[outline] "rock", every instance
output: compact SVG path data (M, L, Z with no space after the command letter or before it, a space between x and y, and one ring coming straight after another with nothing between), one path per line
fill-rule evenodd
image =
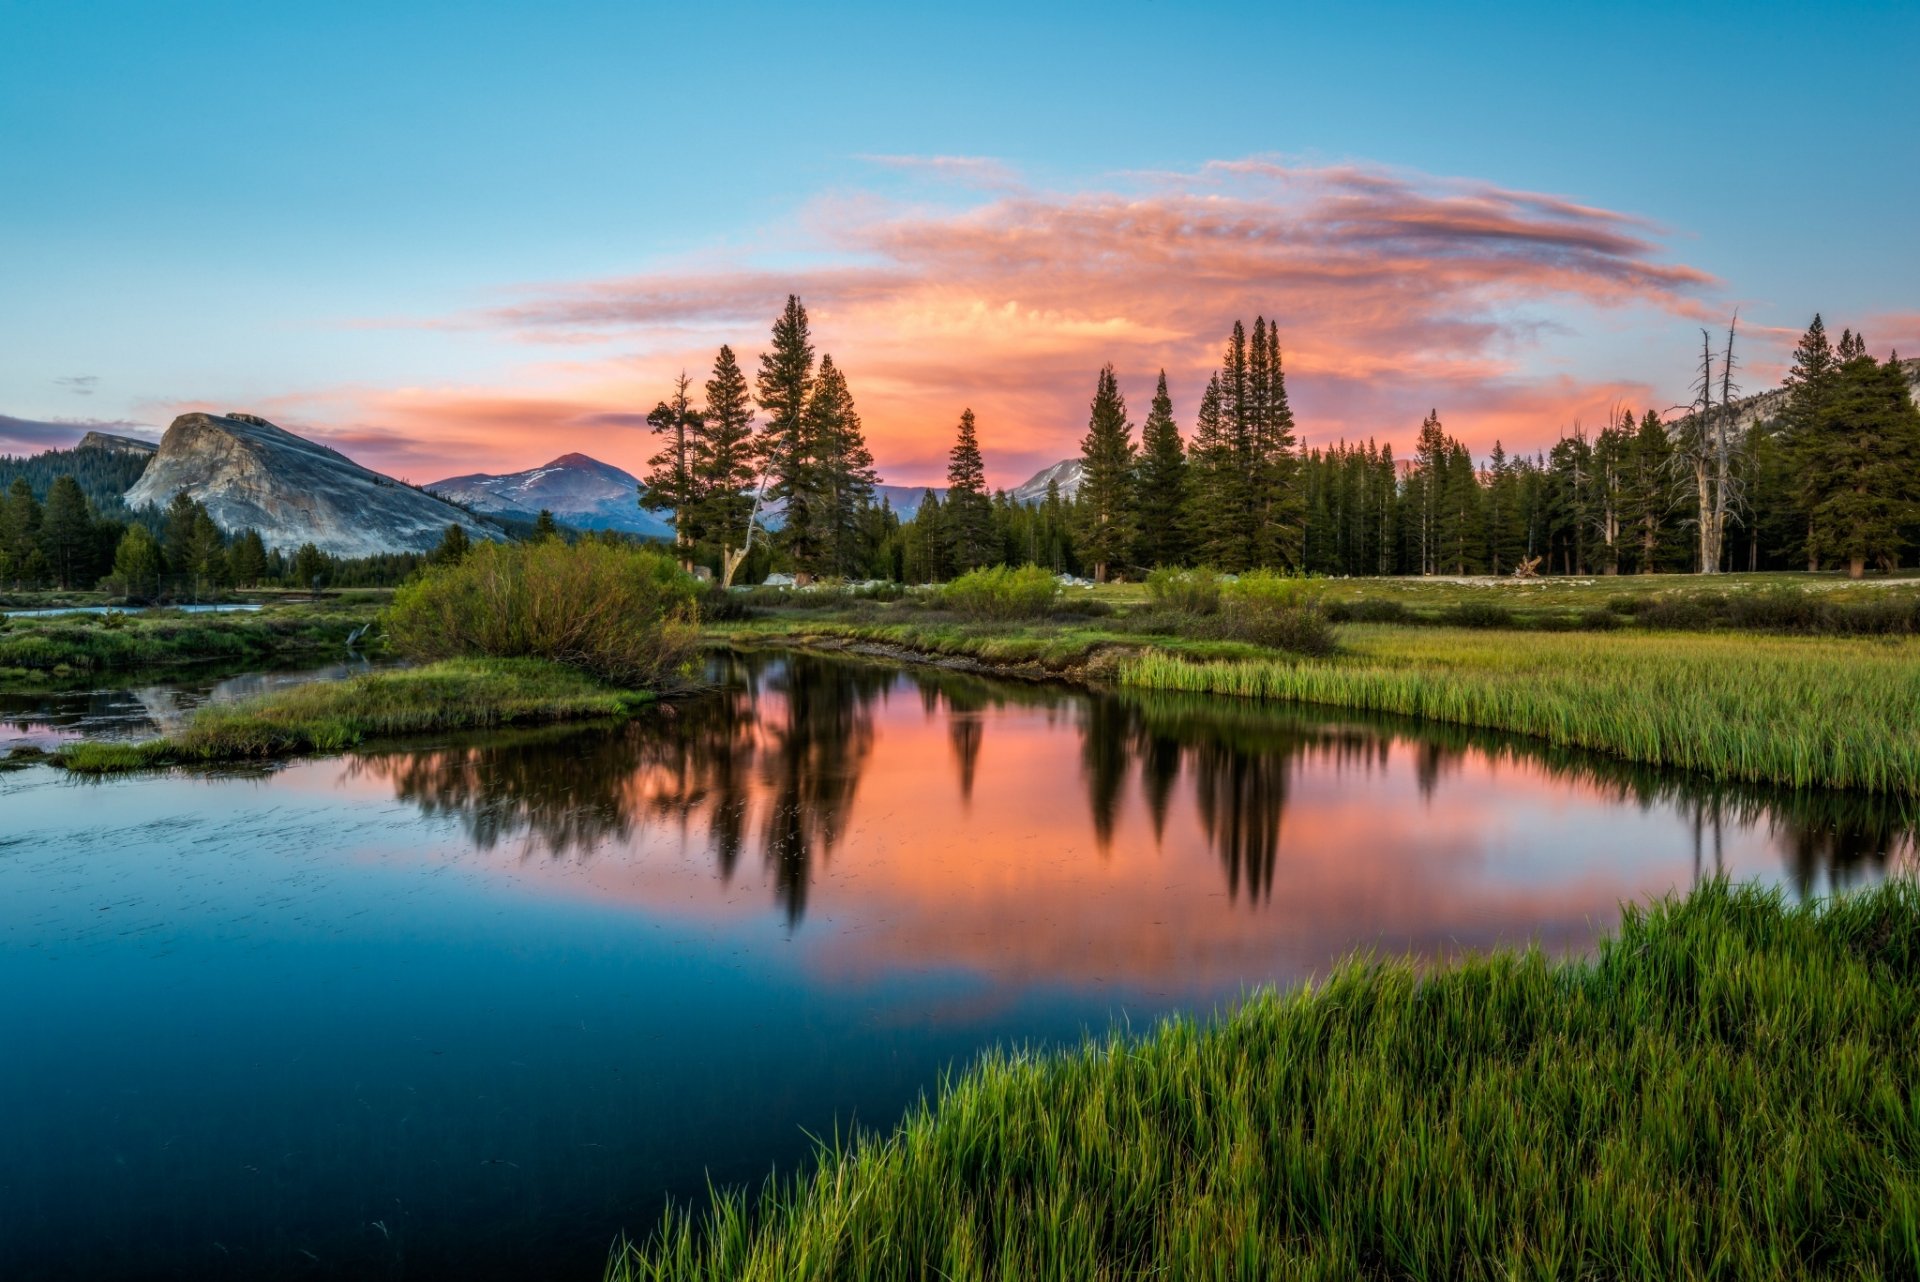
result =
M500 529L441 499L359 465L338 452L276 426L257 415L189 413L176 418L165 433L152 463L125 497L129 506L165 507L181 489L206 506L212 519L228 534L256 528L268 546L291 552L309 541L326 554L351 558L396 552L427 552L437 546L449 524L461 524L471 539L502 540Z
M150 441L107 433L95 430L87 432L76 445L75 449L96 449L116 453L151 456L157 452L158 446Z

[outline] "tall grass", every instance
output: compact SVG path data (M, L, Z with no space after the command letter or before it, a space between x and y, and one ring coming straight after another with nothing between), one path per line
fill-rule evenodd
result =
M1920 892L1902 882L1823 908L1787 908L1772 894L1712 884L1686 900L1628 912L1594 961L1554 965L1537 951L1497 954L1424 977L1403 964L1348 963L1317 989L1260 995L1216 1022L1170 1021L1144 1038L1113 1037L1062 1055L991 1054L884 1137L863 1136L822 1151L815 1173L771 1183L757 1199L722 1193L705 1216L671 1213L648 1244L616 1253L607 1275L618 1282L938 1278L1536 1278L1601 1279L1911 1277L1920 1274L1920 1038Z
M169 765L254 760L311 752L341 751L381 737L626 715L651 697L609 688L584 674L543 661L523 660L451 660L418 668L368 674L344 682L308 684L235 704L207 706L194 714L184 728L164 738L138 743L84 741L61 748L55 760L74 772L99 774Z
M480 544L454 565L433 568L397 591L384 619L392 643L403 652L426 660L460 657L541 658L575 667L608 681L639 687L652 686L679 669L697 643L698 585L661 550L584 540L574 545L553 538L528 544Z
M1801 786L1845 787L1920 796L1920 643L1750 636L1613 633L1607 635L1440 631L1355 626L1342 635L1347 651L1328 661L1243 660L1208 662L1155 650L1130 656L1118 665L1122 684L1282 700L1387 712L1537 736L1554 744L1610 752L1634 761L1699 771L1718 778Z
M326 605L273 605L257 613L191 614L167 611L125 616L69 616L41 619L14 619L0 634L0 670L19 669L36 674L92 673L216 660L239 662L262 661L324 651L338 653L350 631L374 617L371 609Z

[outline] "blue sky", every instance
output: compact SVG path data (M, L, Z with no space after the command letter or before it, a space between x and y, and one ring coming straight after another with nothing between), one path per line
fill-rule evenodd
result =
M564 333L503 318L529 299L753 274L770 321L789 273L862 396L863 353L882 469L925 480L965 396L998 409L999 480L1073 444L1105 325L1125 319L1139 341L1113 344L1141 402L1156 363L1193 388L1199 357L1250 300L1197 283L1171 325L1164 280L1126 299L1124 270L1052 299L1048 272L1009 282L945 251L915 262L913 301L853 301L825 270L900 259L898 229L1031 219L1030 206L999 206L1011 189L1050 209L1106 194L1128 201L1201 192L1207 164L1265 157L1297 170L1387 172L1424 191L1468 185L1552 196L1637 221L1635 260L1689 267L1709 280L1639 306L1521 273L1509 298L1478 279L1471 296L1437 303L1496 323L1476 348L1428 350L1422 331L1376 333L1496 390L1476 395L1456 377L1401 378L1389 403L1320 391L1327 428L1410 438L1429 400L1447 400L1470 441L1479 417L1512 436L1532 413L1542 440L1591 407L1581 397L1639 384L1649 399L1680 396L1697 319L1742 307L1760 370L1816 307L1885 341L1920 335L1920 258L1910 243L1920 177L1907 136L1919 106L1920 5L1512 7L1441 14L1409 6L970 6L955 12L850 5L819 12L657 5L145 5L1 3L0 25L0 413L29 424L91 419L161 425L183 406L268 407L280 422L343 440L398 471L520 467L575 447L636 467L644 436L606 423L651 404L667 371L723 337L755 351L767 327L721 311L633 317ZM934 376L877 339L899 317L1010 302L1096 336L1051 367L1009 372L1022 394L1001 394L987 368ZM1296 386L1315 403L1314 327L1337 303L1290 306L1288 276L1254 302L1285 318ZM980 338L950 343L953 363L991 363L1004 349ZM990 157L962 174L873 157ZM1241 192L1284 222L1299 203ZM1558 415L1519 387L1570 398Z

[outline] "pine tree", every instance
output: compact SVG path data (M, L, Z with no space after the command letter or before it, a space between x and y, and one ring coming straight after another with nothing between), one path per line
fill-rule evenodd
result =
M1811 543L1817 555L1846 561L1851 578L1861 578L1869 562L1896 565L1904 527L1920 516L1920 410L1914 405L1896 355L1883 364L1862 353L1842 363L1831 393L1820 409L1806 463L1822 470L1829 484L1812 513Z
M187 570L192 578L192 591L196 599L206 590L216 590L225 586L228 578L224 535L203 505L196 505L195 521L187 552Z
M153 600L159 596L164 565L160 546L151 533L143 526L136 523L128 528L116 548L113 564L112 577L120 592L126 597L142 601Z
M1083 477L1077 499L1085 557L1093 564L1095 582L1106 583L1111 566L1123 560L1133 545L1135 522L1133 499L1135 447L1125 405L1111 363L1102 368L1091 404L1088 431L1082 442Z
M1642 417L1627 454L1627 474L1621 522L1631 533L1625 536L1631 547L1637 573L1656 573L1669 532L1668 522L1676 502L1672 468L1673 446L1658 413L1649 409Z
M724 562L738 549L744 549L751 537L747 529L754 507L753 488L758 478L758 449L752 433L753 405L749 387L730 346L721 345L710 378L705 385L705 409L694 429L693 464L699 492L695 525L709 543L719 548Z
M1804 540L1808 571L1819 569L1816 542L1812 536L1813 512L1827 496L1832 478L1821 472L1815 462L1825 450L1818 438L1823 422L1823 411L1833 394L1842 362L1829 344L1822 317L1817 312L1795 349L1794 362L1785 380L1788 393L1781 417L1780 430L1784 452L1793 465L1792 497L1806 531ZM1850 331L1844 341L1848 348L1853 347Z
M60 587L71 588L89 579L93 518L87 499L74 478L64 475L56 479L49 491L40 527L40 545L48 567Z
M1305 497L1302 489L1293 415L1287 393L1277 326L1256 317L1250 363L1251 418L1256 465L1251 477L1255 487L1256 523L1254 553L1262 563L1299 570L1305 535Z
M0 579L18 585L36 578L35 567L45 563L39 548L39 531L44 513L28 480L23 474L13 480L3 507L0 507Z
M1442 563L1445 534L1442 525L1446 510L1444 499L1449 442L1434 408L1423 420L1415 449L1414 469L1408 478L1409 516L1413 522L1412 543L1417 553L1418 573L1425 575L1437 573Z
M861 420L843 375L829 355L823 356L803 418L802 435L812 455L809 466L817 487L806 517L812 524L810 531L793 535L795 548L813 548L807 560L796 550L796 565L813 573L845 575L863 561L862 533L877 479L872 456L864 440Z
M326 558L312 542L300 546L292 561L291 572L296 587L317 591L323 584L327 574L328 566ZM450 529L460 529L456 524ZM465 538L463 529L460 537ZM443 548L446 542L443 538Z
M428 563L438 565L456 565L465 558L471 546L469 537L464 527L456 522L448 525L439 544L428 556ZM294 571L297 580L300 576L299 566ZM305 553L310 544L301 548L301 554Z
M785 521L780 541L801 571L818 573L830 554L822 533L825 522L819 509L825 502L826 479L821 473L818 444L809 439L807 410L814 386L814 354L806 311L798 297L790 295L782 313L774 322L770 349L761 355L757 384L757 402L766 416L762 440L768 452L769 498L785 505Z
M531 534L531 542L542 542L560 537L560 529L550 509L540 509Z
M701 494L695 468L695 443L699 433L701 415L689 399L690 378L683 370L677 377L673 393L646 416L650 428L663 439L663 448L649 460L649 470L643 478L644 491L639 497L639 505L649 511L672 511L676 552L684 568L691 569L701 513L699 501ZM551 513L543 513L551 526ZM535 537L544 537L537 528Z
M1631 410L1626 410L1617 424L1611 423L1599 433L1592 446L1589 516L1593 523L1594 551L1604 575L1618 574L1623 549L1628 539L1626 518L1635 422Z
M190 574L192 540L200 507L183 488L175 494L164 514L161 540L169 572L178 575Z
M1236 571L1247 568L1245 531L1237 508L1243 483L1224 411L1221 378L1217 372L1210 379L1200 401L1189 459L1187 541L1200 563L1221 570Z
M255 587L267 573L268 557L263 538L257 529L247 528L236 538L229 551L230 568L233 579L238 586Z
M1486 542L1489 568L1493 575L1506 574L1518 566L1524 555L1524 523L1520 509L1518 476L1500 441L1496 440L1489 459L1486 493Z
M1186 535L1188 500L1188 466L1185 449L1174 416L1165 370L1161 370L1150 409L1142 425L1137 509L1138 517L1138 544L1134 559L1142 566L1179 566L1188 563L1191 549Z
M961 574L997 561L993 547L993 510L986 488L983 461L978 444L974 412L967 407L960 417L956 442L950 453L945 511L946 546L954 571Z

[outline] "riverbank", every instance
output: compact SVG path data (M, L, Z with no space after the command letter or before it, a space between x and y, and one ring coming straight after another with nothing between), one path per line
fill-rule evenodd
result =
M1169 617L1143 608L1101 616L989 624L867 606L862 616L796 611L708 627L709 635L730 644L800 646L917 658L1006 675L1287 701L1412 716L1466 727L1515 733L1648 765L1696 771L1717 779L1798 787L1848 788L1920 797L1920 743L1910 729L1920 718L1920 638L1803 636L1750 632L1619 629L1595 632L1365 623L1337 625L1338 652L1326 658L1298 657L1244 643L1183 637Z
M8 619L0 630L0 683L40 685L105 673L218 661L263 665L326 653L343 654L347 637L375 621L384 598L371 593L309 601L264 600L257 612L191 613L173 610Z
M104 774L168 766L252 761L353 748L378 739L437 732L626 717L655 699L650 692L617 690L577 671L535 659L462 659L299 687L245 702L201 709L176 733L144 742L83 741L63 748L49 759L79 774Z
M821 1152L815 1173L772 1182L758 1198L722 1192L708 1212L672 1212L653 1241L615 1255L607 1274L615 1282L809 1278L1545 1276L1606 1278L1904 1276L1920 1268L1920 1119L1908 1102L1920 1055L1910 1033L1920 1008L1920 891L1898 881L1827 905L1787 908L1775 894L1712 883L1683 901L1632 909L1593 960L1553 964L1538 952L1493 954L1426 976L1403 964L1347 963L1316 988L1258 995L1216 1022L1169 1021L1144 1038L1118 1036L1062 1054L992 1053L886 1135L863 1135Z

